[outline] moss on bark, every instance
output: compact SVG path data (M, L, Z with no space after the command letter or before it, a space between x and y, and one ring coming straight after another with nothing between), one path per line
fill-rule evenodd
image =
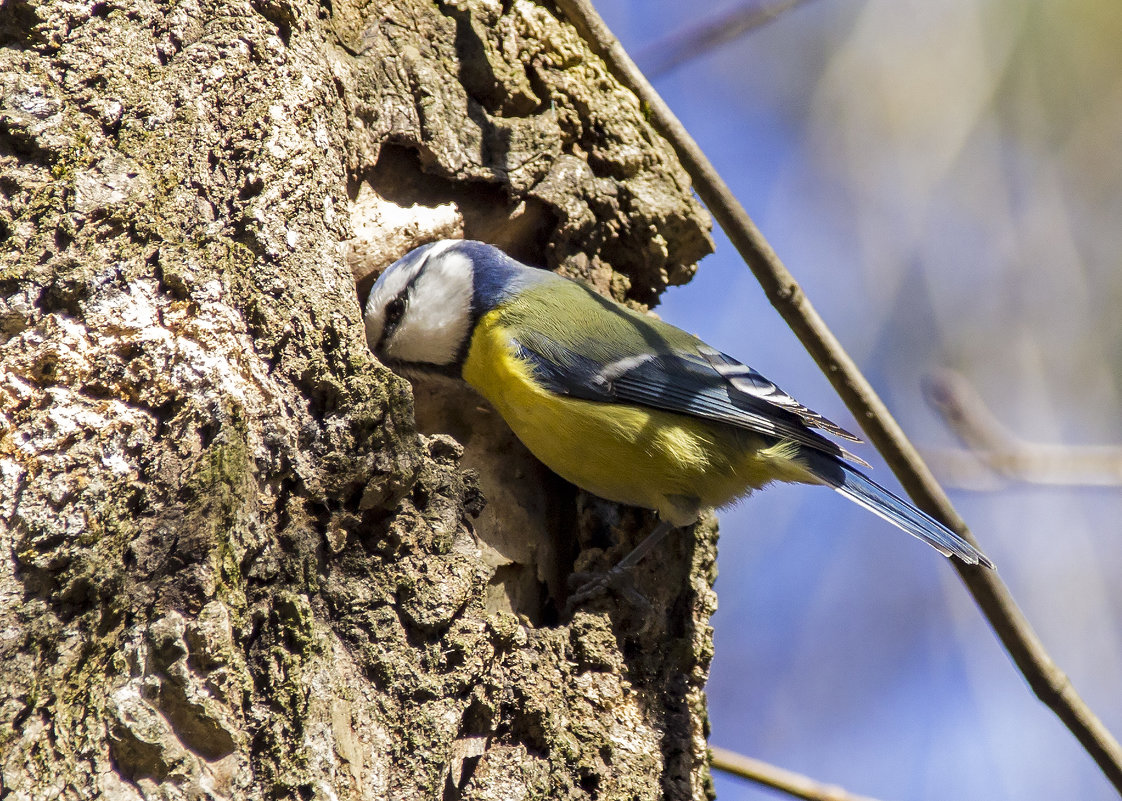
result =
M394 230L407 243L427 210L446 208L457 231L498 242L518 255L578 276L632 304L650 304L668 283L686 280L708 245L707 224L667 146L647 127L638 107L549 7L525 3L344 2L336 4L239 0L80 2L9 0L0 9L0 732L1 792L17 798L697 798L706 794L703 687L709 660L713 529L705 526L636 573L647 608L607 598L570 619L560 614L559 582L582 544L579 565L606 564L648 519L584 497L539 472L494 474L474 462L472 410L459 409L461 440L415 429L412 388L368 354L352 270L366 274L379 243L356 235L370 209L415 209Z

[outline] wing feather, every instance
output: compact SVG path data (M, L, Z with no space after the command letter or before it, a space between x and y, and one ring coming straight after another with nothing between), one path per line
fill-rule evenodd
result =
M716 421L774 438L793 441L823 453L863 463L860 459L817 432L812 427L858 442L858 438L793 399L757 372L698 341L694 352L676 348L625 355L605 365L543 336L531 332L511 342L520 356L532 366L541 381L556 393L601 402L630 403Z

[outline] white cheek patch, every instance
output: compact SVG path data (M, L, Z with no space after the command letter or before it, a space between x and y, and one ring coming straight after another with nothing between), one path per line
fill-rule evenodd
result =
M473 290L473 268L469 257L457 252L443 252L455 242L441 243L433 248L423 270L410 291L409 303L404 317L386 345L387 355L393 359L409 362L420 362L443 365L454 362L469 334Z

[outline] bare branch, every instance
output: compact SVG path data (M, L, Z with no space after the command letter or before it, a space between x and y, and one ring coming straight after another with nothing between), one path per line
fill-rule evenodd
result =
M755 0L742 3L686 29L677 32L645 47L636 58L644 74L653 78L671 71L684 63L732 41L777 19L785 13L808 1L806 0Z
M673 145L697 192L753 272L770 301L823 371L916 504L971 542L977 543L930 471L889 411L810 303L799 286L684 127L650 85L587 0L556 0L558 6L618 78L630 88L647 108L653 125ZM1056 713L1096 762L1117 790L1122 791L1122 747L1075 691L1066 675L1056 666L995 570L957 562L952 563L1034 693Z
M966 446L966 450L946 450L928 451L929 457L939 470L965 486L977 488L973 482L988 469L990 485L999 484L999 479L1054 486L1122 486L1122 446L1074 446L1026 441L1008 429L987 406L979 394L964 376L952 370L942 370L929 376L924 385L925 397Z
M876 801L868 797L851 794L839 786L825 784L798 773L716 746L710 746L711 764L714 769L735 775L805 801Z

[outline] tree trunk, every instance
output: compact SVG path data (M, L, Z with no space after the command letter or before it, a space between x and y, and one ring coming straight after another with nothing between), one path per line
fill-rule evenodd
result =
M4 0L0 8L0 635L0 798L497 798L704 798L708 792L704 704L715 533L711 524L667 544L635 573L635 592L601 598L571 616L563 611L565 580L574 569L603 569L624 551L651 517L580 495L534 462L479 400L454 387L417 386L418 434L410 385L378 364L364 342L358 293L375 270L428 238L458 234L492 241L525 260L568 272L633 305L652 304L668 283L685 281L709 246L706 221L668 147L646 126L641 109L550 7L525 2L222 0Z

